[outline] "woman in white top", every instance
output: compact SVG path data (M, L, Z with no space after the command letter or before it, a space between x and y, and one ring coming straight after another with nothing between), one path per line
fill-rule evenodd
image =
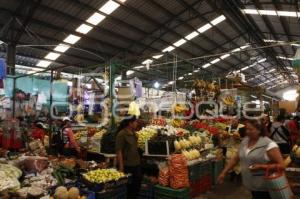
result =
M270 196L266 187L264 177L266 168L268 167L272 170L279 168L280 169L284 169L284 164L282 156L278 147L276 143L270 139L265 136L264 131L265 133L264 127L260 121L256 120L245 120L246 132L246 136L243 140L240 146L239 150L232 158L226 166L220 175L218 179L218 183L223 183L225 177L234 167L239 161L241 165L241 171L244 185L252 194L252 199L270 199Z

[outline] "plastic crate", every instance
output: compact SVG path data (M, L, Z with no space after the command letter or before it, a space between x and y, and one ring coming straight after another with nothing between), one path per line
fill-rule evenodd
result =
M202 178L195 181L191 181L190 184L190 197L193 198L198 197L199 195L204 193L212 189L212 184L211 177L212 176L208 175L203 177Z
M138 199L154 199L154 186L150 184L142 184L141 187L139 194Z
M180 189L173 189L168 187L164 187L159 185L156 185L155 188L155 193L154 198L157 199L190 199L189 193L189 189L188 188Z
M214 186L217 182L218 177L222 171L224 167L225 163L224 160L218 160L220 161L216 161L212 162L212 184L214 184Z
M190 181L194 181L198 180L202 177L206 175L210 175L212 171L212 162L208 161L204 162L200 162L192 165L188 167L189 173L189 179Z

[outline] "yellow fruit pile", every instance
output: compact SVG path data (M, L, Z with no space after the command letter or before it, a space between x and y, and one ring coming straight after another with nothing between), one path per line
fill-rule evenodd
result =
M232 106L234 105L235 101L234 97L230 95L227 96L221 100L223 101L225 105Z
M107 132L105 129L103 129L98 131L92 136L97 139L101 139L103 135Z
M173 111L176 113L181 113L189 109L183 104L177 104L173 107Z
M200 156L201 156L199 151L195 149L193 149L188 151L184 150L183 149L182 153L186 158L188 160L194 160L200 158Z
M200 145L202 141L201 137L198 135L192 135L187 139L183 138L178 141L174 141L174 146L177 152L178 151L184 149L191 148L189 147Z
M98 170L93 170L88 172L88 173L83 174L83 177L90 182L95 183L103 183L115 180L116 181L120 179L121 178L125 177L125 174L116 170L112 169L96 169Z
M176 127L180 127L184 125L185 122L183 120L177 119L173 119L172 122L172 126Z
M158 133L157 132L156 129L148 127L149 128L144 128L138 132L137 131L138 139L138 146L140 149L144 149L145 148L145 144L147 140L149 140L154 136Z
M78 132L74 134L74 138L77 140L80 140L81 137L86 137L87 135L87 131L78 131Z

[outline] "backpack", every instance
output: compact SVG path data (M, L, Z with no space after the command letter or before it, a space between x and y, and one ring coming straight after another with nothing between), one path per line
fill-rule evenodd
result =
M280 126L276 128L274 127L273 126L274 130L271 135L270 138L273 139L275 134L280 135L278 136L282 138L282 139L286 141L286 143L290 143L290 133L287 128L283 125ZM278 130L281 129L282 131L282 133Z
M61 130L57 128L54 128L52 132L52 146L54 150L58 153L62 153L63 152L64 144L65 146L63 135L63 131L64 129Z

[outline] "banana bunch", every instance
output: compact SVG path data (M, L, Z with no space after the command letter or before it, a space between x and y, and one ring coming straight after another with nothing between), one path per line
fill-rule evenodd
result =
M79 123L84 121L84 115L82 114L78 114L74 117L75 121L79 122Z
M177 113L181 113L187 110L187 107L185 105L181 104L176 104L173 108L174 112Z
M194 80L193 86L198 89L206 89L207 87L207 82L203 80Z
M184 125L184 121L179 119L173 119L172 122L172 126L177 127L182 127Z
M87 136L87 132L85 131L78 131L78 132L74 134L75 141L76 140L80 140L81 137Z
M101 139L102 137L106 132L106 130L104 129L101 130L96 132L93 136L93 137L97 139Z
M228 96L227 96L221 100L223 101L225 105L232 106L234 105L235 101L234 97L230 95Z
M116 181L120 179L121 178L125 177L125 174L116 170L112 169L96 169L98 170L93 170L88 172L84 174L83 175L84 178L90 182L95 183L103 183L115 180Z
M138 132L137 131L138 139L138 147L143 150L144 150L146 141L149 140L157 134L157 130L153 128L147 127L148 128L144 128Z

